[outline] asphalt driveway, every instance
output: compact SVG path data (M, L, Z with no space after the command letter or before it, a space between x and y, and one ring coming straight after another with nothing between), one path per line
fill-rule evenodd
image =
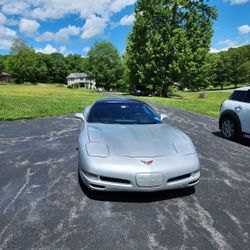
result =
M151 194L97 193L88 192L79 185L77 175L77 139L80 123L71 116L66 116L34 120L10 122L0 122L0 249L180 249L249 249L250 229L250 140L246 139L239 143L232 142L225 140L219 136L217 122L213 119L200 115L161 106L157 106L158 110L168 115L166 122L186 132L192 139L198 150L201 161L201 180L194 192L172 191Z

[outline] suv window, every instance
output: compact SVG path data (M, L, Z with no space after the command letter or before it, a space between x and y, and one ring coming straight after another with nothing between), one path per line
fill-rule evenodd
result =
M248 92L246 94L245 98L245 102L250 103L250 90L248 90Z
M233 91L235 92L231 95L230 100L238 101L243 102L244 100L245 95L246 91Z

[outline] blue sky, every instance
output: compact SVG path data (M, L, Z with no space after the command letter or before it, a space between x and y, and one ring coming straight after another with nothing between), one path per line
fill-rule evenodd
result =
M76 53L85 56L90 48L96 41L107 40L112 42L122 54L125 50L127 33L131 30L134 19L133 13L136 0L32 0L0 0L0 54L8 54L11 41L16 37L21 37L36 50L46 53L50 53L58 51L66 55L70 53ZM235 47L250 43L250 0L210 0L209 4L217 7L219 16L217 21L214 24L214 35L211 46L211 51L216 52L227 49L230 47Z

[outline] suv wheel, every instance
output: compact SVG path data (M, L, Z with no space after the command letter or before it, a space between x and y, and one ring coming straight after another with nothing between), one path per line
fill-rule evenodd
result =
M226 137L224 138L232 140L236 139L237 135L239 134L238 127L236 122L233 118L229 117L224 117L222 121L221 130L223 137Z

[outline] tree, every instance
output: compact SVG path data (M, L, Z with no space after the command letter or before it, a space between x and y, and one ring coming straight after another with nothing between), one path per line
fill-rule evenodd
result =
M88 53L88 58L87 73L91 79L96 81L97 87L101 87L108 91L112 88L116 88L119 81L122 77L123 72L122 68L121 61L118 51L113 45L112 43L108 42L100 42L95 44L95 45Z
M219 86L222 88L227 85L232 84L236 87L240 84L246 84L250 82L250 45L247 45L236 48L231 48L227 51L223 51L218 53L210 54L210 65L212 70L211 73L211 84L215 87Z
M68 74L68 67L66 63L66 60L62 54L58 53L52 53L47 59L47 63L48 73L50 78L50 82L59 83L64 83Z
M74 54L70 54L66 57L66 61L68 68L68 73L81 72L85 72L87 69L87 58L84 58L80 55Z
M222 89L230 83L229 80L229 75L228 70L230 66L230 63L229 58L226 52L220 52L222 53L218 53L210 54L210 58L211 74L211 83L213 86L214 87L218 87L218 86Z
M46 83L49 82L49 71L46 63L48 55L39 52L35 54L35 62L36 60L35 67L35 78L36 82Z
M5 57L2 55L0 55L0 73L4 71L4 65Z
M227 53L230 58L229 72L230 82L235 85L236 88L237 86L237 85L241 83L241 84L246 82L248 77L247 67L243 65L246 63L247 66L247 61L250 61L250 45L246 45L248 46L244 46L237 48L230 48Z
M18 83L22 83L25 81L35 82L36 80L36 73L35 75L36 69L36 63L35 52L32 48L28 47L24 41L19 38L14 40L11 47L10 52L11 55L7 58L6 63L5 63L7 71L14 77L16 82Z
M243 83L250 84L250 60L249 60L245 62L239 66L238 70L240 83Z
M206 4L204 0L195 1L181 0L139 0L136 6L135 14L136 18L132 31L129 36L126 52L128 57L127 64L130 81L132 85L140 84L152 88L153 92L157 88L161 88L163 96L167 96L168 88L174 84L174 82L179 82L183 86L198 88L203 85L206 86L208 83L209 70L208 59L208 55L212 34L212 22L216 17L216 10Z

